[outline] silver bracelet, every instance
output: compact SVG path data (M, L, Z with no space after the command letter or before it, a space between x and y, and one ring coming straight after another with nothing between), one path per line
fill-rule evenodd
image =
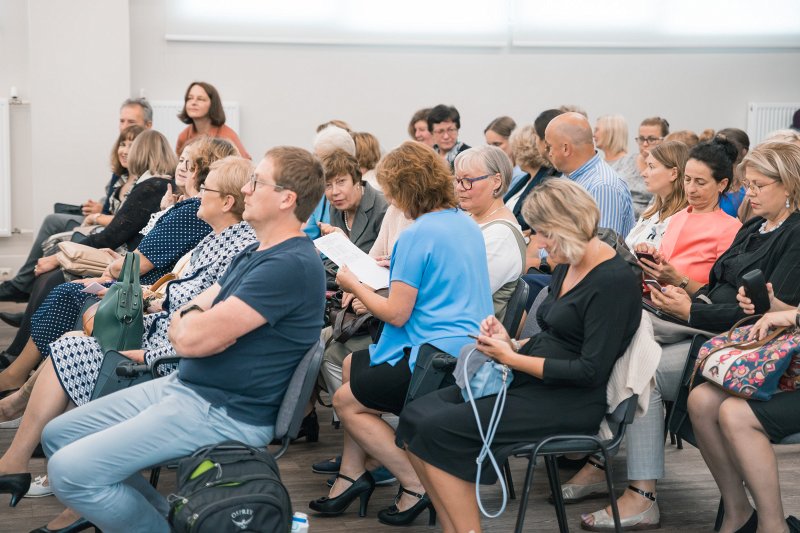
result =
M515 352L519 352L521 348L521 345L519 341L515 339L511 338L510 337L510 341L512 348Z

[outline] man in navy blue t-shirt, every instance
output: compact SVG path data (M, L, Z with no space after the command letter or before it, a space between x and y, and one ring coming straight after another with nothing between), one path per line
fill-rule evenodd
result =
M172 317L169 334L177 353L183 357L176 373L91 402L52 421L44 430L43 443L50 460L48 468L50 483L59 499L104 531L169 532L166 501L138 473L144 468L192 453L197 448L233 439L258 447L271 441L278 409L293 372L307 350L318 340L323 320L325 281L322 265L311 241L300 229L324 193L323 169L316 158L301 148L280 147L269 150L244 188L245 198L244 218L254 229L259 241L239 254L220 280ZM220 194L209 190L204 194Z

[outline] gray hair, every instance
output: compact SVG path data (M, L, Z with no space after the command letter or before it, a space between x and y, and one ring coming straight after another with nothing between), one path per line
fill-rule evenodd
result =
M121 104L120 110L126 107L133 106L138 106L142 108L145 123L152 123L153 117L153 109L151 105L146 98L128 98Z
M352 156L356 157L356 148L355 143L350 133L342 128L331 125L318 132L313 143L313 150L316 156L320 158L338 149L342 150Z
M507 191L512 178L513 170L511 163L506 153L501 149L495 146L489 145L485 145L468 149L458 154L454 161L454 168L457 173L467 168L473 168L478 165L483 168L490 174L500 174L501 178L501 186L499 190L495 191L495 196L502 196Z

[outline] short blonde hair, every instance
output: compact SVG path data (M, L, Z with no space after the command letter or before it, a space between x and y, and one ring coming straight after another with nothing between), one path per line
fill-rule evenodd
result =
M443 159L425 144L414 141L406 141L383 158L377 168L377 179L387 197L412 220L424 214L439 209L452 208L456 206L455 195L451 173Z
M244 196L241 190L249 180L253 172L253 165L250 160L237 156L231 155L213 162L210 166L209 173L213 172L217 172L218 182L218 191L220 195L233 197L234 204L230 212L241 222L244 209Z
M533 228L555 241L555 251L564 256L570 264L576 264L583 257L588 242L597 235L600 216L599 210L594 200L584 188L568 179L562 178L551 178L533 189L524 202L521 212L526 222Z
M605 115L598 118L597 123L605 129L605 145L602 149L609 154L616 154L620 152L628 150L628 126L625 118L621 115Z
M509 139L509 143L516 162L522 169L534 169L546 164L546 162L539 151L536 145L536 133L534 125L527 125L518 128L513 131Z
M782 183L787 192L792 211L796 211L800 206L800 147L793 143L782 141L769 141L759 145L744 157L739 167L743 176L748 167L760 173L769 178Z
M129 173L138 177L148 171L154 176L173 176L177 165L177 156L164 135L155 130L146 130L138 135L131 146L128 157L128 167Z

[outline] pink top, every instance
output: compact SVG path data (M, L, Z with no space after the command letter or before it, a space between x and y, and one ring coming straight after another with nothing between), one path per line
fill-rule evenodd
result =
M230 140L237 148L243 158L252 159L248 152L244 148L236 132L225 124L218 127L213 127L208 131L207 135L211 137L222 138ZM176 148L179 157L186 143L199 135L194 125L190 123L179 135Z
M660 252L677 271L697 282L707 285L711 268L721 254L728 249L741 225L740 221L719 209L709 213L694 213L690 206L672 216L661 242Z

